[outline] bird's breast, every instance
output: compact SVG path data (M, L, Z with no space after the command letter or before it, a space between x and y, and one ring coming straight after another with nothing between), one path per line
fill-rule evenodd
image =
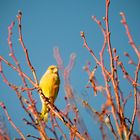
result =
M44 75L40 81L40 87L42 90L45 96L48 97L53 96L53 95L58 93L60 81L59 76L58 74L46 74L48 75Z

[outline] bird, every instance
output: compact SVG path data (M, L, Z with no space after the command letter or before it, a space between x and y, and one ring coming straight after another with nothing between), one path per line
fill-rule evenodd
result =
M54 65L49 66L48 68L40 80L39 85L39 86L41 89L45 97L47 97L49 99L50 103L54 104L55 101L57 97L59 89L60 84L60 80L58 71L58 67ZM42 102L41 118L43 120L46 122L48 122L48 119L49 109L47 105L48 104L45 104L41 95L40 94L41 104Z

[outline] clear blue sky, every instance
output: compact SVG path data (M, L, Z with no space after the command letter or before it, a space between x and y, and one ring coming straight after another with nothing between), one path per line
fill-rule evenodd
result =
M77 56L75 65L71 74L71 83L74 89L79 95L83 94L87 96L86 98L93 106L95 108L100 110L99 105L100 107L101 103L100 97L94 97L90 90L86 89L85 86L88 80L87 74L83 71L83 67L89 60L95 67L95 62L87 50L82 46L83 42L80 36L80 31L84 31L87 37L87 40L90 48L92 48L95 53L97 57L102 46L103 41L103 37L101 32L96 23L92 21L91 16L95 15L98 19L102 20L102 17L105 16L105 0L87 0L89 1L81 0L73 0L69 1L63 0L59 1L55 0L48 0L36 1L32 0L28 1L19 0L0 0L0 54L11 62L11 60L8 55L7 32L7 27L12 21L16 21L16 24L13 30L13 43L16 54L20 61L24 71L30 74L24 59L23 52L21 48L19 48L17 26L16 16L19 9L23 12L22 24L23 30L23 36L25 44L29 52L30 58L35 69L37 73L38 79L42 76L48 66L52 64L57 64L53 56L53 47L59 47L65 66L68 63L70 54L74 52ZM126 1L118 0L116 1L111 1L109 14L110 22L111 35L112 47L117 49L118 54L120 55L122 61L123 59L126 64L128 59L124 57L123 52L128 51L134 58L136 61L136 58L133 51L128 43L128 40L123 26L120 22L121 18L119 12L123 11L126 15L128 24L136 45L139 46L140 42L139 43L140 31L139 29L140 25L140 15L139 17L140 9L140 0L132 0ZM3 101L6 105L10 115L13 120L17 122L18 127L22 129L25 134L29 132L29 128L25 126L21 120L24 115L23 111L20 107L16 96L4 83L0 82L0 87L1 91L0 96L0 101ZM92 138L98 139L100 138L100 134L95 128L90 126L90 116L86 114L81 111L90 133L92 136ZM8 76L9 80L15 83L20 84L18 77L15 72L4 66L5 72ZM61 84L60 94L59 94L55 104L60 108L63 109L63 104L59 104L64 102L64 93L63 84ZM11 126L7 122L7 124L11 137L18 137L17 133L12 130ZM123 92L127 92L127 82L122 82L122 87L125 87ZM132 75L134 74L132 66L126 67ZM38 101L38 107L40 110L39 96L34 96ZM100 73L97 73L98 81L102 79ZM96 122L92 121L93 125L97 126ZM138 130L138 126L136 124L135 129ZM132 110L130 101L130 110ZM0 115L2 111L0 108ZM132 113L127 111L126 113Z

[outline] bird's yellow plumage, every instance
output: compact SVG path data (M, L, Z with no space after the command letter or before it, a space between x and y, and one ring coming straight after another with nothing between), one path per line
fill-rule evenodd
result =
M42 77L40 81L40 84L39 85L42 90L44 95L46 96L44 97L48 97L51 103L55 103L54 102L57 96L59 89L60 81L59 77L58 70L57 66L52 65L50 66L49 66L47 70L43 76ZM41 118L45 121L47 122L48 118L48 114L49 110L47 106L44 102L41 96L40 96L42 104Z

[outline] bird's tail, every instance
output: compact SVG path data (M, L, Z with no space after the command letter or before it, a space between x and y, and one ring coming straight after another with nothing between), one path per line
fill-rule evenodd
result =
M41 119L45 121L47 124L48 120L48 112L44 114L41 113Z
M49 109L46 104L43 104L42 107L41 115L41 119L45 121L46 122L48 122L48 119Z

